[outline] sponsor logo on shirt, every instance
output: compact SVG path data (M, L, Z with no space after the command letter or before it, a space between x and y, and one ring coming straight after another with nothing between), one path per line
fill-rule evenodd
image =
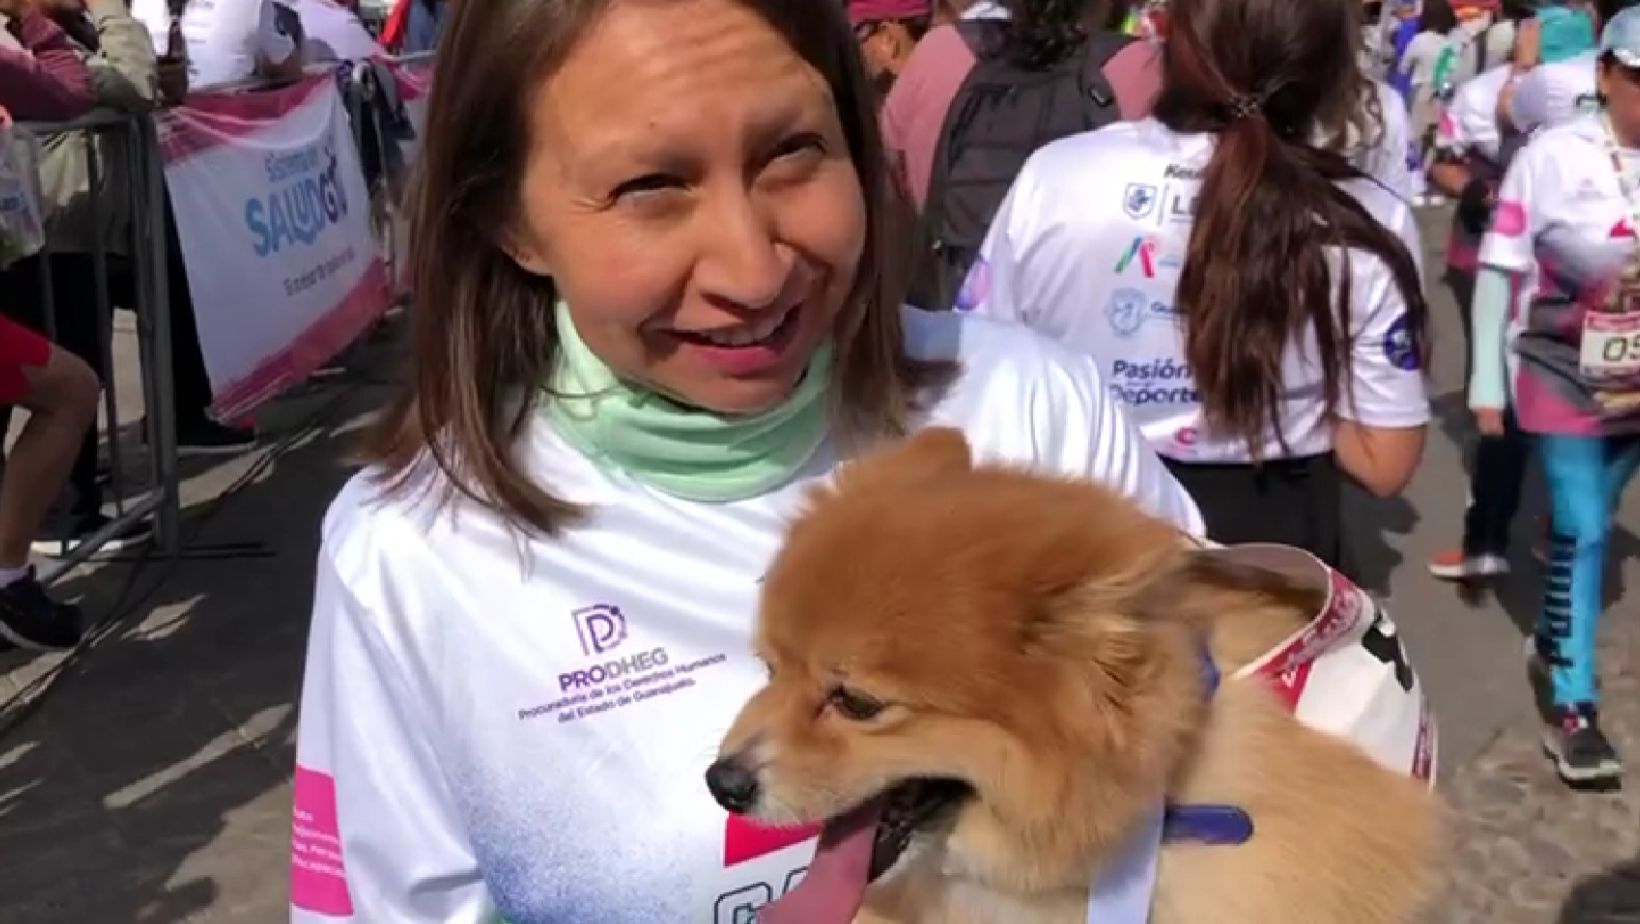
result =
M1573 201L1581 202L1596 201L1606 198L1601 190L1598 184L1592 179L1585 177L1580 182L1572 197Z
M1166 204L1164 209L1163 218L1166 222L1177 223L1192 223L1197 208L1198 190L1194 188L1180 188L1169 186L1165 191Z
M636 650L626 647L634 640L630 637L628 620L621 607L600 602L569 613L582 654L590 659L557 674L560 698L516 711L520 721L553 714L562 725L694 688L699 672L727 663L728 655L722 652L688 660L679 660L664 646L635 646Z
M1158 188L1150 184L1127 184L1123 200L1123 210L1131 218L1138 220L1148 217L1154 209L1158 198Z
M1402 314L1389 327L1384 336L1383 347L1386 358L1394 367L1408 372L1417 371L1420 365L1419 358L1411 333L1409 316Z
M1521 202L1513 200L1500 200L1494 210L1491 228L1492 233L1507 237L1518 237L1525 233L1528 224L1526 211Z
M572 613L583 653L589 655L597 655L616 649L626 638L627 634L625 617L617 606L605 604L598 604L577 610Z
M1156 274L1156 260L1157 242L1152 238L1136 236L1115 265L1115 272L1119 274L1125 273L1130 266L1136 265L1142 271L1145 278L1154 278Z
M1199 404L1199 392L1193 387L1193 377L1187 365L1172 357L1162 357L1157 359L1133 361L1118 359L1111 366L1109 389L1112 395L1131 406Z
M1124 274L1131 268L1138 268L1148 280L1157 276L1157 267L1177 268L1182 264L1178 257L1162 254L1160 242L1153 237L1135 236L1115 265L1115 273Z
M1636 238L1636 232L1630 220L1625 217L1618 220L1612 227L1609 233L1610 239L1629 239Z
M1177 316L1173 306L1163 301L1153 298L1145 292L1132 288L1121 288L1113 292L1107 310L1107 316L1113 329L1121 337L1132 337L1146 321L1153 320L1171 321Z
M1204 176L1204 168L1197 166L1169 164L1164 171L1164 178L1172 180L1186 180L1199 181Z

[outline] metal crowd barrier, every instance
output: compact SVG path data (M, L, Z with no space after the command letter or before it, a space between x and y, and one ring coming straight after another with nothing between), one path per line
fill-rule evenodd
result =
M116 516L102 529L78 544L71 555L55 559L41 571L40 580L48 584L99 552L104 543L130 526L152 516L157 547L162 554L176 555L180 548L180 509L171 358L163 164L154 123L149 116L100 111L69 122L20 124L45 144L49 139L74 133L62 143L84 145L89 173L95 306L66 306L67 310L96 310L106 425L111 470L110 491ZM112 347L112 306L106 245L101 236L103 203L101 138L118 138L125 142L114 147L125 160L131 221L127 246L133 276L134 304L123 306L135 312L152 487L147 496L128 504L122 451L118 437L117 390ZM52 252L48 235L47 247L39 253L44 303L40 308L48 334L54 338L59 307L52 291L48 262Z
M113 305L108 282L108 255L100 234L94 234L93 266L104 404L111 472L110 489L115 515L107 526L79 544L71 555L56 559L41 571L41 581L48 584L95 555L109 539L144 518L154 518L155 541L161 554L174 555L180 552L180 507L173 393L165 226L165 185L163 163L154 122L150 116L100 111L66 123L20 123L43 143L56 136L77 132L79 137L67 143L84 143L89 171L91 227L101 231L103 165L98 138L122 135L127 143L120 145L130 183L129 252L135 278L134 312L136 317L152 489L148 495L128 505L123 454L118 435L118 405L111 334ZM401 218L399 198L407 165L397 162L392 129L360 62L313 64L306 72L337 74L367 177L375 177L370 194L383 219L374 223L396 303L402 304L406 294L397 290L400 258L397 232ZM57 310L48 265L51 250L49 240L39 262L46 334L55 340ZM291 81L248 80L211 91L255 92L287 85ZM389 59L393 63L416 63L432 59L432 52ZM364 144L365 132L373 133L374 143ZM376 161L366 164L367 151Z

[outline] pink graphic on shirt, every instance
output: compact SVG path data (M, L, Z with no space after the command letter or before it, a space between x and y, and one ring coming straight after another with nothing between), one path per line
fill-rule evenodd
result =
M764 827L739 815L729 814L726 822L723 864L727 868L817 837L821 826L779 827Z
M1628 218L1620 218L1613 226L1608 235L1612 239L1636 238L1636 232Z
M347 882L340 841L335 784L332 776L297 766L294 776L291 878L291 902L296 908L323 915L349 917L354 913Z
M1525 233L1528 224L1526 210L1520 202L1512 200L1501 200L1495 209L1491 228L1492 232L1507 237L1517 237Z
M1456 122L1448 111L1443 111L1440 116L1437 131L1438 136L1445 140L1456 140L1457 136Z

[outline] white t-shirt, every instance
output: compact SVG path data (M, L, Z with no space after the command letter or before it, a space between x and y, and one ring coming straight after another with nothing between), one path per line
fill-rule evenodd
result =
M1443 114L1436 135L1437 146L1458 154L1479 155L1494 164L1500 163L1502 138L1498 123L1497 106L1501 93L1509 78L1512 68L1508 63L1482 73L1461 85Z
M296 49L294 39L279 30L272 0L188 0L181 22L189 63L190 89L201 89L244 80L255 75L259 59L279 65L289 59ZM152 38L156 55L163 55L167 49L170 21L167 0L132 0L131 14L146 26Z
M1528 133L1567 122L1579 116L1598 111L1597 74L1598 50L1591 50L1565 60L1541 65L1521 77L1510 103L1510 117L1520 131Z
M1593 406L1580 369L1580 342L1586 302L1579 297L1612 280L1639 245L1634 214L1640 202L1628 202L1610 162L1602 119L1588 115L1540 130L1512 161L1500 187L1491 227L1481 243L1480 264L1530 276L1529 297L1519 300L1507 331L1517 355L1510 367L1516 411L1524 428L1531 432L1589 435L1640 430L1640 419L1603 423ZM1621 157L1630 183L1640 185L1640 152L1623 151Z
M305 37L303 52L304 62L310 63L332 61L359 61L384 55L383 50L353 11L332 0L285 0L286 4L297 12L301 20Z
M703 786L703 774L736 711L767 679L749 644L760 579L809 488L831 477L840 453L827 442L793 482L765 496L713 505L670 497L586 460L538 415L518 442L521 462L557 495L589 507L591 519L550 540L519 540L497 517L464 501L437 515L408 498L383 500L363 475L345 487L325 518L301 708L294 799L292 921L299 922L625 922L738 924L797 880L814 850L810 834L759 830L726 815ZM1109 484L1189 532L1201 534L1200 514L1103 388L1094 363L1019 327L974 318L906 310L907 345L918 357L959 359L963 372L916 424L958 426L981 457Z
M1357 148L1351 157L1356 166L1375 179L1404 200L1410 201L1415 193L1414 172L1412 165L1411 133L1405 105L1397 92L1382 81L1374 80L1374 85L1377 95L1382 122L1381 135L1374 144L1365 147L1353 142L1350 147Z
M1022 322L1094 357L1111 392L1124 400L1152 446L1164 456L1190 462L1241 463L1251 458L1242 439L1208 432L1186 359L1174 297L1189 238L1200 177L1215 144L1212 135L1177 135L1153 119L1112 126L1052 143L1032 155L1001 206L956 304L958 309ZM1406 309L1386 267L1375 257L1355 253L1351 258L1354 384L1354 405L1345 396L1338 413L1368 426L1405 427L1426 423L1429 414L1422 374L1408 343ZM1324 453L1332 448L1332 425L1325 412L1319 363L1312 338L1287 354L1280 416L1289 450L1283 451L1273 431L1263 440L1262 455L1268 459ZM1417 231L1407 204L1375 183L1357 180L1346 187L1417 255Z
M1400 72L1409 76L1412 85L1422 87L1428 86L1432 83L1436 65L1443 51L1448 47L1449 39L1447 35L1438 32L1424 31L1415 35L1403 53L1399 68Z

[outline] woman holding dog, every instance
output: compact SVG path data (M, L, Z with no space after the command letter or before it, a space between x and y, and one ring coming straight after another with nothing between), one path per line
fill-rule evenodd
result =
M1124 399L1149 440L1201 506L1211 538L1226 543L1268 541L1299 545L1336 567L1342 555L1341 483L1347 475L1378 496L1393 496L1407 484L1420 457L1428 409L1423 372L1425 311L1416 259L1416 230L1407 205L1312 138L1332 102L1361 82L1355 57L1337 51L1352 46L1360 29L1356 0L1174 0L1164 55L1164 84L1152 118L1066 139L1038 151L1022 171L994 223L958 308L1024 322L1096 358L1112 391Z
M1553 715L1546 743L1561 778L1572 785L1611 783L1621 779L1621 761L1599 726L1596 646L1612 512L1640 464L1640 135L1640 8L1617 13L1603 28L1596 62L1601 111L1538 132L1511 164L1501 186L1490 230L1482 240L1472 313L1476 330L1468 401L1483 435L1504 433L1506 409L1512 408L1522 430L1532 435L1550 488L1551 530L1543 603L1529 654L1535 675L1550 687Z
M975 318L903 310L872 94L840 3L763 0L500 0L451 6L439 54L462 63L435 82L414 223L413 379L368 441L372 467L343 489L325 521L297 747L291 917L300 922L737 922L788 889L815 851L811 832L751 829L718 808L701 780L735 711L766 679L749 646L760 578L807 493L858 452L936 423L962 430L976 456L1110 485L1185 532L1200 531L1196 508L1104 389L1093 362L1023 329Z

